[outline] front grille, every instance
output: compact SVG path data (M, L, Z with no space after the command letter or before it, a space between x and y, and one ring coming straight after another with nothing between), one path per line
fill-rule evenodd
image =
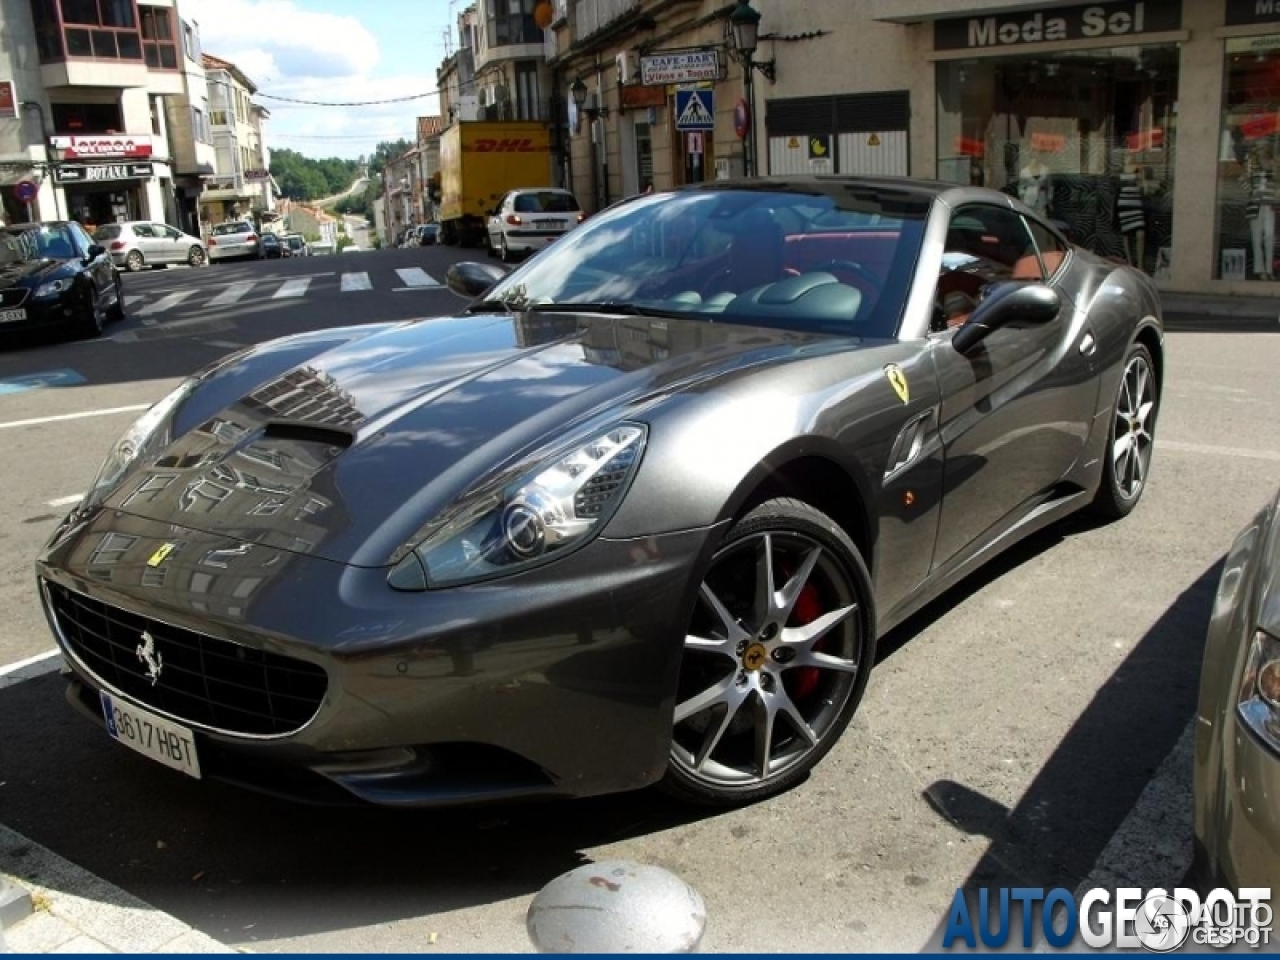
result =
M262 651L176 627L104 604L54 583L47 584L51 606L66 643L77 658L101 681L143 704L192 723L224 731L257 736L276 736L290 733L304 726L317 713L327 688L327 676L322 668L294 658ZM153 685L140 649L144 632L151 635L161 668L158 681Z
M22 288L11 288L9 289L0 290L0 308L15 308L21 306L26 300L29 294L29 290Z

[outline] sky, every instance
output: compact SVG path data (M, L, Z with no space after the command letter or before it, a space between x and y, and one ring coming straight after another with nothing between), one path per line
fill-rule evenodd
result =
M466 4L463 0L178 0L184 18L197 22L204 51L236 64L260 89L254 100L271 111L266 138L270 149L288 148L315 158L334 156L352 158L371 153L379 140L414 139L416 117L438 114L436 71L446 53L445 33ZM426 93L434 95L406 102L356 107L316 107L287 103L267 95L325 102L377 101Z

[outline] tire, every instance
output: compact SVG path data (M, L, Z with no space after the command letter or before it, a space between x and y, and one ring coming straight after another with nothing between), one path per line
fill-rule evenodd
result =
M773 499L754 508L732 526L709 565L686 635L677 689L670 752L660 789L685 801L719 807L747 804L784 792L800 782L834 745L856 713L874 663L876 643L873 594L870 576L856 546L834 521L808 504L790 499ZM756 608L758 587L767 568L773 577L772 599L763 618ZM805 628L824 621L826 625L806 636Z
M1134 510L1146 489L1154 447L1155 431L1160 402L1159 385L1152 356L1144 345L1135 342L1126 354L1123 371L1112 408L1111 424L1104 459L1103 475L1089 510L1094 516L1105 521L1119 520ZM1132 396L1139 390L1139 398L1135 404ZM1130 437L1125 448L1120 447Z
M189 250L187 260L188 264L193 268L198 268L207 265L207 257L203 249L199 246L193 245Z
M114 323L125 320L124 298L122 284L118 276L115 278L115 286L117 297L115 304L108 310L107 317L108 321Z
M104 317L98 312L93 295L90 291L83 298L82 313L77 322L78 333L82 339L96 339L103 333L105 324Z
M129 253L126 258L126 268L132 272L138 272L144 269L146 264L144 256L137 249Z
M513 262L513 256L509 248L507 240L504 234L501 240L500 247L500 258L503 263L509 263Z

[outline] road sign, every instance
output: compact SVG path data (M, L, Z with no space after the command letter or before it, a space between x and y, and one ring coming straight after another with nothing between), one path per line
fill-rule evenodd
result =
M680 130L715 130L714 104L714 92L710 90L677 90L675 95L676 127Z
M751 117L750 108L745 100L740 99L735 106L734 117L734 126L735 132L739 139L745 139L750 129Z
M14 189L15 195L19 202L27 203L31 202L36 196L38 192L38 187L34 182L24 179L15 184Z
M688 149L688 153L692 155L700 154L704 154L704 133L701 131L691 131L687 133Z

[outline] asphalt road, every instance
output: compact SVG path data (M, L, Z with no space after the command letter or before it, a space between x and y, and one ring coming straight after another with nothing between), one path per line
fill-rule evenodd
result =
M673 869L701 891L709 909L705 951L916 950L937 942L959 886L1177 885L1190 861L1187 744L1205 625L1221 559L1233 536L1277 484L1280 336L1174 333L1168 340L1169 380L1150 488L1134 516L1106 528L1071 521L1020 546L888 638L856 722L810 780L783 798L708 817L646 793L587 802L441 813L304 808L181 777L123 749L66 706L56 674L0 689L0 821L225 942L261 951L525 950L524 913L533 894L550 879L586 860L633 859ZM131 317L102 342L27 347L0 355L0 498L0 665L51 647L34 598L30 562L61 509L48 504L83 491L103 454L135 412L15 425L19 421L153 402L181 376L235 346L305 328L430 315L452 310L460 301L435 287L415 288L396 270L419 269L440 280L449 261L484 253L426 248L128 276ZM15 378L40 373L64 385L11 391ZM370 289L342 291L342 273L367 272ZM311 279L299 296L276 296L287 280ZM234 284L252 284L236 302L213 303Z

